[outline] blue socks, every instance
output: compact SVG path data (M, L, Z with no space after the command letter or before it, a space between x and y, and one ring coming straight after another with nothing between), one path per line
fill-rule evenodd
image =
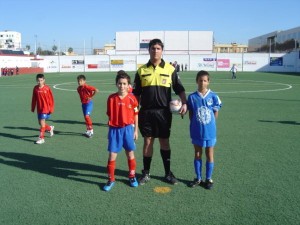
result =
M194 159L194 167L196 175L197 180L202 180L202 159Z
M206 162L206 179L211 179L214 167L214 162Z
M197 180L202 180L202 159L194 159L194 167L196 175ZM206 179L211 179L212 177L214 166L214 162L206 162Z

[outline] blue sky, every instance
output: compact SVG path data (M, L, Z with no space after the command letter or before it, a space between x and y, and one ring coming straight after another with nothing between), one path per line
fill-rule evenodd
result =
M53 0L49 1L37 0L9 0L1 3L0 31L8 30L20 32L22 36L22 46L30 45L32 51L35 45L35 39L41 48L51 50L54 44L60 46L62 50L71 46L74 50L84 49L84 42L86 48L102 48L105 43L110 43L114 40L116 31L142 31L175 30L181 31L190 30L213 30L216 43L227 43L236 42L242 44L248 44L248 39L277 30L284 30L300 26L300 0L205 0L174 0L170 1L164 0L152 1L136 0L86 0L82 1L66 0Z

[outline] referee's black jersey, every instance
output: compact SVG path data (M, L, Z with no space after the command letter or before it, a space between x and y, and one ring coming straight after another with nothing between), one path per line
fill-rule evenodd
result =
M184 91L185 91L180 79L176 72L175 68L171 65L162 60L160 64L155 67L150 61L139 68L135 76L133 91L134 95L140 96L140 104L143 109L154 108L165 108L169 107L169 103L171 99L171 87L177 95Z

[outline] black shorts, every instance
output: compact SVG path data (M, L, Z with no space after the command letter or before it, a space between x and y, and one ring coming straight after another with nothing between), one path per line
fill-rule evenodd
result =
M171 125L172 121L172 115L169 110L168 108L164 109L149 109L143 110L142 108L139 112L139 128L141 133L143 137L165 138L170 138Z

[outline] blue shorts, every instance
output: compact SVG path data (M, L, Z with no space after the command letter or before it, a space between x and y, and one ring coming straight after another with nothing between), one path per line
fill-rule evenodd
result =
M132 125L127 125L127 126L120 128L113 127L109 127L108 138L108 151L111 152L117 153L121 151L123 147L126 151L131 151L136 149L136 147L134 139L134 126Z
M89 101L88 103L84 104L82 104L82 109L84 116L89 115L90 115L93 109L93 101Z
M38 113L37 115L39 120L44 119L45 119L45 120L50 118L51 116L51 114L50 113L46 114L42 113Z
M200 147L214 147L216 143L216 139L208 140L193 140L192 138L192 144L195 145L196 145Z

